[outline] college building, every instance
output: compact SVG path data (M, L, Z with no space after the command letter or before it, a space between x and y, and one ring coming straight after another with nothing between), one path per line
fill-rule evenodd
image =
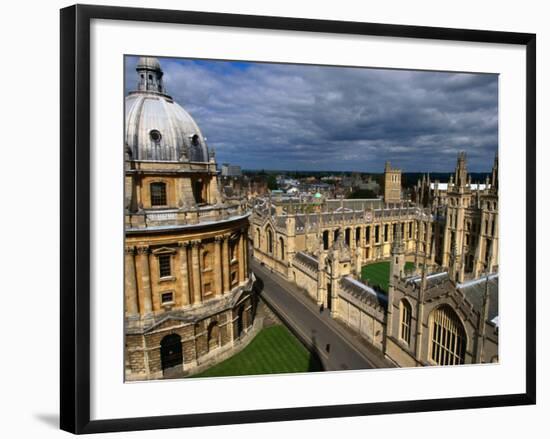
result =
M264 197L255 201L251 232L255 258L270 269L298 285L319 306L329 310L332 317L355 330L397 366L444 365L491 362L498 361L498 158L495 158L492 174L483 187L472 184L466 168L466 156L462 152L458 157L455 171L444 190L427 191L420 201L421 188L417 187L417 196L412 200L402 199L401 171L385 163L385 199L345 200L325 200L319 205L283 203ZM390 277L387 291L362 280L362 267L380 261L390 262Z

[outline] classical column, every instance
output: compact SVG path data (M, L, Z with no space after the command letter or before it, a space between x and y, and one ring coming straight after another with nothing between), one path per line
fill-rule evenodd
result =
M239 284L241 284L244 280L244 229L241 229L238 242L238 268Z
M179 281L180 293L181 302L183 306L190 304L192 302L191 291L189 283L188 266L188 253L189 241L184 241L182 242L178 242L179 250Z
M150 251L148 246L139 246L137 250L139 262L139 271L141 274L141 287L139 291L139 302L141 307L140 311L142 316L146 317L152 315L152 304L151 287L150 272L149 255Z
M201 284L200 264L199 257L199 250L201 242L200 240L191 240L192 250L192 269L193 291L193 304L199 304L202 299L201 289L202 291Z
M216 236L214 245L215 249L214 270L215 294L216 296L220 296L223 292L223 281L222 277L223 273L222 268L223 267L222 252L223 236Z
M135 253L135 246L127 246L125 249L125 315L128 317L136 317L139 313L136 280Z
M222 265L223 275L223 289L224 293L230 292L230 285L229 266L230 268L229 259L228 245L229 239L229 234L225 234L223 237Z

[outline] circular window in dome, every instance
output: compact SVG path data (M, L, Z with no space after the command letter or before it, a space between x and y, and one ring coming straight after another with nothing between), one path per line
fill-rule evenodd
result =
M160 132L157 130L151 130L149 134L150 134L151 141L152 140L156 143L160 142L161 138L162 137Z

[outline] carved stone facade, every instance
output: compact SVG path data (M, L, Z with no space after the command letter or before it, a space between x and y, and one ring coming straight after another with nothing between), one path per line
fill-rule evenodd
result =
M226 200L218 189L218 175L213 151L207 149L205 139L190 116L165 93L160 65L156 59L142 58L138 64L138 89L128 96L126 112L126 136L125 189L126 203L125 226L125 368L127 381L182 376L197 372L225 357L248 341L247 335L253 326L256 305L252 287L253 281L249 268L248 234L249 216L244 199ZM146 116L136 117L136 110ZM157 118L150 116L156 108ZM171 139L169 143L161 143L167 138Z

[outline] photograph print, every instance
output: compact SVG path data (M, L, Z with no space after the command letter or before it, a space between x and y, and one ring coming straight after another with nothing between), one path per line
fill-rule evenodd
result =
M129 55L125 56L124 185L125 238L124 259L125 381L132 381L414 367L457 367L499 361L498 267L499 263L498 178L498 74L213 60Z

